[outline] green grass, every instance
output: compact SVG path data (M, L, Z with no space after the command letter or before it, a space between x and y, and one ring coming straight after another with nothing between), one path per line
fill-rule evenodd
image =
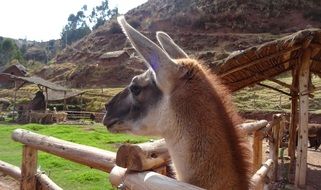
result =
M257 86L247 87L241 90L234 93L233 96L233 100L235 104L240 112L253 112L257 111L270 112L290 112L291 106L291 102L290 97L286 95L264 87L255 85ZM309 111L312 113L321 113L321 95L320 91L316 91L318 92L313 93L314 97L309 99ZM263 81L262 83L276 88L286 92L290 93L289 89L288 89L273 82L269 81ZM285 73L277 78L277 79L291 85L292 79L289 73ZM314 76L312 80L313 85L317 87L321 86L321 78Z
M17 166L21 165L22 144L15 142L11 139L11 134L14 129L20 128L36 132L40 134L52 136L61 139L81 144L92 146L116 152L117 147L116 145L123 142L136 143L145 142L151 138L146 137L142 137L119 134L114 134L108 133L106 129L102 125L98 124L90 126L64 125L50 125L30 124L24 125L0 124L0 160L10 163ZM101 190L112 189L112 188L108 180L108 174L64 159L39 151L38 158L38 164L41 170L46 172L47 175L55 182L64 189L83 190Z

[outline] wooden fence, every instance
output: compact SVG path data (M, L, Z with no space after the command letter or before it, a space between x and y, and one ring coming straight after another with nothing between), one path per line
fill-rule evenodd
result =
M201 188L185 183L177 181L162 174L166 174L166 164L170 161L170 157L163 139L151 142L133 145L129 144L125 144L120 147L117 153L74 143L20 129L16 129L12 135L12 139L23 144L23 155L21 169L10 164L0 161L0 171L20 181L20 190L60 190L62 189L51 180L43 173L37 170L37 155L38 151L43 151L63 158L78 163L109 173L110 182L116 187L122 187L122 189L143 190L151 190L170 189L177 190L181 189L194 190L200 190ZM256 172L252 176L253 185L253 189L262 189L265 183L264 179L268 177L273 181L277 178L278 156L278 149L280 141L280 132L282 128L282 115L275 115L272 121L268 123L267 121L263 120L251 123L247 123L239 125L249 134L253 134L253 166ZM262 141L265 136L269 136L270 155L263 164Z

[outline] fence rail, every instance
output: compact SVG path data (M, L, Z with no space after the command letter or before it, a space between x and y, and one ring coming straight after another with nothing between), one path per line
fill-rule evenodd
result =
M20 129L16 129L12 134L12 138L16 141L24 145L23 150L22 167L20 168L4 162L0 161L0 171L20 181L20 190L33 190L37 189L44 190L62 190L44 174L37 170L37 152L40 150L102 171L110 173L110 182L115 186L122 186L126 189L131 189L136 190L140 189L144 190L177 189L200 190L201 188L172 179L160 174L166 174L166 169L165 165L171 160L165 144L165 140L161 140L133 145L129 144L125 144L120 147L116 153L84 145L74 143ZM275 115L270 123L264 120L255 122L242 124L238 126L248 133L253 135L253 166L256 172L252 176L253 185L253 189L263 189L264 182L264 178L268 176L273 180L276 179L278 155L277 151L280 143L280 132L283 127L282 122L284 118L280 115ZM268 159L263 164L262 151L262 140L269 133L270 154Z

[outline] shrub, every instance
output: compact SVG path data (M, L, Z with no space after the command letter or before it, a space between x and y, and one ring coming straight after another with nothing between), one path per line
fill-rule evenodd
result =
M110 31L109 29L110 33L115 34L122 33L122 29L121 28L116 22L112 22L110 27Z
M313 21L321 22L321 8L315 8L311 9L307 10L308 11L304 13L304 18L309 19Z

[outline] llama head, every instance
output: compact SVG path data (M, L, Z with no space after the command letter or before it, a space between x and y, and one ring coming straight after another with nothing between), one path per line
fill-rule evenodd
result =
M129 40L138 53L144 60L148 68L148 70L142 74L134 77L129 85L122 91L115 96L106 106L106 113L103 122L111 132L126 132L143 135L160 135L164 129L163 125L160 121L160 114L164 112L171 112L168 99L174 88L177 88L178 82L187 71L184 67L171 58L170 56L177 58L187 58L186 53L178 47L168 35L162 32L157 32L157 38L164 49L168 49L168 53L129 25L123 17L119 17L118 21Z

